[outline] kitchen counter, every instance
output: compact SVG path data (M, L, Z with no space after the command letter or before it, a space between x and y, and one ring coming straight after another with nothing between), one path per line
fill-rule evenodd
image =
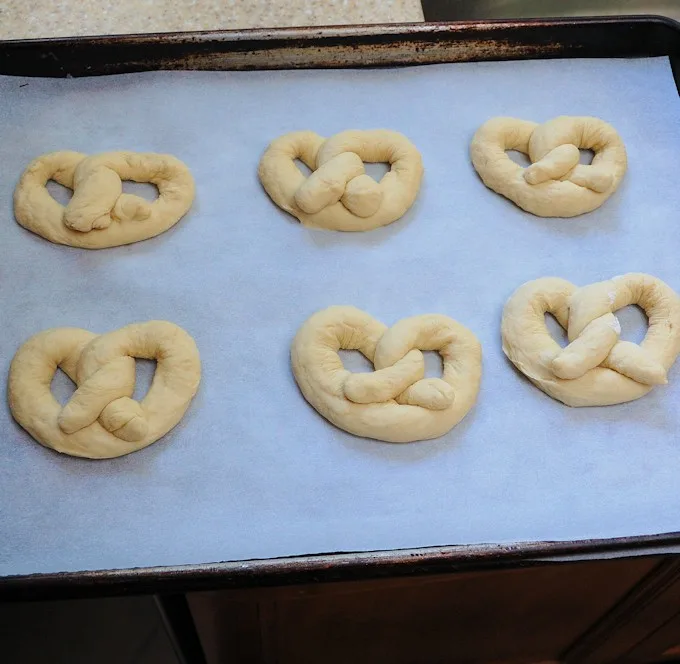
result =
M423 15L420 0L383 0L377 3L366 0L162 0L96 0L83 4L75 0L5 0L0 9L0 39L15 39L135 33L326 25L423 21Z

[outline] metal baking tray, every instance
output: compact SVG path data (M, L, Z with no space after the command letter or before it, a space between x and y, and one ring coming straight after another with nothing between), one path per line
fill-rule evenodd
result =
M79 77L159 70L235 70L371 67L493 60L564 58L600 58L670 56L677 84L677 57L680 53L680 25L669 19L654 17L616 17L603 19L501 21L291 29L145 35L0 42L0 74L45 77ZM441 573L464 569L537 564L576 557L642 555L671 552L680 547L680 532L657 535L565 542L530 542L507 545L451 546L389 551L333 554L191 565L16 576L0 578L0 598L37 598L154 592L164 593L228 587L374 578L402 575Z

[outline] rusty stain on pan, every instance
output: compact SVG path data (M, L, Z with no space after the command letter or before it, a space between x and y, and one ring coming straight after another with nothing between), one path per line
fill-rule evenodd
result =
M678 51L678 23L659 17L614 18L601 19L570 19L390 25L157 34L0 42L0 74L32 76L85 76L165 69L235 70L406 65L487 60L565 57L607 57L663 55Z
M405 45L379 44L362 47L341 45L324 47L314 56L307 47L286 46L267 53L266 62L260 62L261 51L248 51L240 53L238 59L231 59L230 66L224 67L227 62L223 54L207 54L189 55L179 63L170 61L164 62L163 69L195 69L199 70L232 69L265 69L308 68L312 57L315 67L336 68L364 66L409 65L460 62L473 60L506 59L520 56L524 58L559 54L561 45L557 44L542 47L526 46L520 49L512 43L490 40L480 40L463 44L449 44L444 48L425 42L412 41ZM259 62L259 66L252 65Z

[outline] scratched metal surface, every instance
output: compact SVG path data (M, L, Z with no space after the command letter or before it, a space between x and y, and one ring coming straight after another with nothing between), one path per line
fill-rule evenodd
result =
M0 74L34 76L74 77L161 70L246 70L318 68L368 67L533 58L634 57L667 55L677 52L680 25L671 19L655 16L617 16L602 18L537 19L494 21L431 22L413 24L292 28L66 38L43 40L17 40L0 42Z

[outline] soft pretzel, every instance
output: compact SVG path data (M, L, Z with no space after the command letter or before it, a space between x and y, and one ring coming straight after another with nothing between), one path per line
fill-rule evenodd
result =
M306 226L345 231L365 231L389 224L401 217L411 207L418 193L423 172L422 160L419 152L407 138L398 132L386 130L351 130L342 132L326 139L311 131L294 132L280 137L272 142L262 157L259 166L259 177L267 193L277 205L296 217ZM365 173L364 162L388 162L392 169L378 182ZM298 158L314 172L307 179L294 162Z
M389 328L368 314L350 306L334 306L316 313L301 326L293 342L291 351L292 367L297 382L306 400L323 416L337 426L353 434L390 442L408 442L439 437L459 423L475 403L481 381L481 346L475 335L463 325L444 315L422 315L404 319ZM339 349L357 349L372 362L377 370L372 373L353 373L345 369L338 354ZM442 356L444 368L442 378L424 378L424 361L421 350L436 350Z
M15 190L14 199L15 216L19 224L31 231L53 242L83 248L96 249L123 245L151 238L167 230L179 221L189 209L194 199L195 187L193 177L185 164L171 155L128 152L109 152L92 156L70 151L60 151L43 155L34 160L23 173ZM151 203L139 196L123 193L122 180L153 183L158 189L159 197ZM45 186L50 179L73 190L73 196L68 205L63 206L52 197Z
M471 140L470 153L474 167L486 186L509 199L525 210L541 217L572 217L597 209L616 191L626 171L627 159L625 147L619 135L611 125L597 118L560 116L543 124L507 117L493 118L482 125ZM517 150L528 155L532 163L528 168L522 168L508 157L506 150ZM579 164L579 149L593 149L595 155L590 165Z
M680 352L680 298L669 286L659 279L646 274L630 273L609 280L578 288L564 279L549 277L528 282L518 288L505 305L502 322L503 351L516 367L544 392L570 406L592 406L618 404L640 398L658 385L667 383L667 373ZM613 312L630 304L637 304L647 313L649 328L641 344L619 340L620 326ZM561 348L546 329L544 316L546 312L553 314L562 327L568 330L569 346Z
M148 446L163 436L181 420L198 388L201 372L199 353L191 336L180 327L166 321L152 321L130 325L102 336L77 328L55 328L36 334L21 346L10 365L8 396L11 412L18 423L43 445L69 455L91 458L110 458L125 455ZM140 403L132 399L135 383L135 357L157 360L157 368L149 391ZM57 368L61 368L78 387L63 409L51 393L51 383Z

